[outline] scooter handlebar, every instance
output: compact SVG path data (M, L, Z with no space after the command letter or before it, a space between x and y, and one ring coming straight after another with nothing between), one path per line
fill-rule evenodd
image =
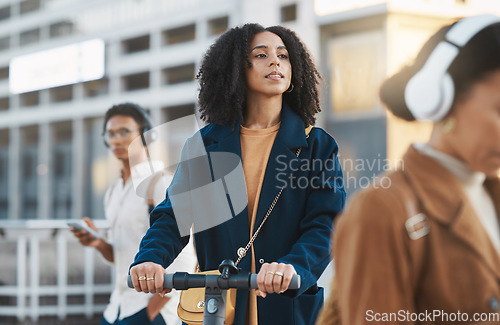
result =
M239 289L258 289L257 280L257 274L242 273L235 275L231 275L226 279L222 279L220 275L191 274L183 272L178 272L171 274L165 274L164 277L163 287L166 289L170 289L185 290L191 288L196 288L205 287L207 277L216 277L222 289L236 288ZM300 276L295 274L292 278L288 289L299 289L301 283ZM127 283L130 288L133 288L133 283L130 275L129 274Z

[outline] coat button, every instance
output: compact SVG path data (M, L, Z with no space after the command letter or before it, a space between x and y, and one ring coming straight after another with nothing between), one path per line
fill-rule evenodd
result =
M264 259L261 258L259 261L260 264L263 264L265 262Z
M498 299L494 296L490 298L489 302L489 306L492 311L498 311L500 306Z

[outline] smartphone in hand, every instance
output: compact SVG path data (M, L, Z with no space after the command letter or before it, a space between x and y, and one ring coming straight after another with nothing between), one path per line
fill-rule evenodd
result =
M100 238L99 234L95 231L89 227L82 221L80 221L68 220L67 223L69 227L73 227L77 230L84 230L88 233L92 234L95 239L96 239Z

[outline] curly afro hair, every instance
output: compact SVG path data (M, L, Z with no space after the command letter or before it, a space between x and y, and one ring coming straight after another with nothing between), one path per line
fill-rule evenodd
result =
M202 61L200 69L196 77L200 83L199 103L201 119L208 123L215 123L223 125L232 125L243 118L246 107L246 88L245 65L250 69L251 65L248 55L248 48L255 35L261 32L268 31L273 33L280 37L287 48L292 69L292 83L294 87L293 91L283 93L283 99L302 120L307 125L315 125L315 114L321 111L317 86L321 77L314 64L308 51L294 32L282 26L274 26L266 28L258 24L246 24L240 27L232 28L219 37L215 43L208 49Z

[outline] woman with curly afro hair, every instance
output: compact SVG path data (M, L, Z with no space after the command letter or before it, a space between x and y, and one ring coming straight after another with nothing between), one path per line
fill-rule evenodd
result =
M338 147L334 139L321 128L313 127L316 115L320 110L317 86L320 76L306 48L294 32L282 26L265 28L257 24L248 24L228 30L205 53L197 78L200 83L199 103L201 118L209 124L200 130L201 142L210 159L211 174L216 176L221 164L213 161L217 153L232 153L242 164L243 194L247 202L246 208L239 211L228 181L224 188L231 203L232 218L199 232L195 223L195 241L200 270L216 269L223 259L234 259L242 270L257 273L258 290L237 292L234 324L313 324L323 303L323 289L317 286L317 281L329 262L329 241L333 219L342 210L345 200L342 171L337 157ZM161 281L143 283L137 279L160 277L190 238L181 235L180 214L175 207L173 191L169 188L166 200L156 208L151 215L151 228L145 236L130 272L137 291L165 293ZM200 168L184 167L180 164L175 176L191 185L194 179L200 178ZM301 275L300 289L288 289L293 274ZM183 154L189 151L196 143L193 137L186 142ZM219 203L211 201L203 207L207 211Z
M290 79L283 80L284 85L288 84L287 91L278 94L302 120L305 125L314 125L316 113L320 112L317 84L318 85L320 76L307 50L294 32L280 26L274 26L265 29L257 24L247 24L240 28L235 28L231 31L222 35L214 45L210 47L203 60L198 76L201 87L199 98L200 111L202 119L209 123L230 124L242 119L246 111L248 90L246 71L253 66L253 58L248 51L253 38L257 33L269 32L279 37L286 46L287 61L293 73Z

